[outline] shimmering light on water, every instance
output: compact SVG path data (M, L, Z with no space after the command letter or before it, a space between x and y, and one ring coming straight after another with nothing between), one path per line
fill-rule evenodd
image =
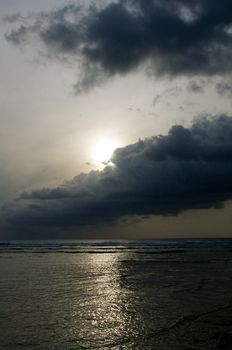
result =
M126 243L119 244L101 244L70 246L57 245L25 246L15 247L11 245L0 248L0 349L15 350L26 348L32 350L53 349L106 349L171 350L180 349L230 349L232 342L232 299L231 295L232 281L232 242L212 244L212 242L189 244L185 242L163 243Z

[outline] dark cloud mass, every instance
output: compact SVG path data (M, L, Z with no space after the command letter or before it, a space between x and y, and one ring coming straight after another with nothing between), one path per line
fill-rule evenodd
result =
M206 117L196 120L190 128L186 128L180 125L174 125L166 136L155 136L115 150L112 159L112 165L108 165L101 171L92 171L87 174L80 174L59 187L51 189L47 188L22 194L15 207L5 211L5 227L12 232L32 232L43 228L43 232L47 229L57 230L102 224L115 224L119 218L132 215L175 215L187 209L204 208L219 208L223 206L223 202L232 198L232 117L224 116L213 117Z
M43 13L37 16L30 24L19 27L6 36L8 40L15 44L23 43L33 32L45 44L48 50L54 51L55 55L71 55L75 59L82 62L82 81L78 82L87 88L100 79L100 73L104 78L118 74L123 75L142 66L147 68L156 75L164 74L170 76L189 75L187 76L197 75L210 76L231 73L232 69L232 4L231 0L126 0L120 0L116 2L108 2L103 8L91 7L82 11L79 6L70 5L48 14Z

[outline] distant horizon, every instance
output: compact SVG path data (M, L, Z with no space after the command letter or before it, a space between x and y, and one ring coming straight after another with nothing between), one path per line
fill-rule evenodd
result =
M69 242L71 243L80 242L84 243L90 241L95 242L93 241L100 242L133 242L142 241L140 242L147 241L173 241L182 240L186 241L211 240L232 240L232 237L223 237L220 236L216 237L191 237L183 238L185 237L171 238L166 238L168 237L162 238L134 238L129 239L123 238L112 238L108 239L102 238L73 239L45 239L41 240L37 239L25 240L19 240L21 239L5 241L4 240L0 241L0 244L5 243L11 243L26 242L30 243L31 242Z

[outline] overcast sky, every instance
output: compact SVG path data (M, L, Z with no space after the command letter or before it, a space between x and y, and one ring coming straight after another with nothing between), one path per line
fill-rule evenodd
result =
M1 199L0 239L93 238L228 237L232 235L232 83L232 0L120 0L116 1L12 0L1 0L0 72L1 76L0 95L1 117L0 142L0 183ZM95 157L98 144L107 140L118 146L108 164L103 164Z

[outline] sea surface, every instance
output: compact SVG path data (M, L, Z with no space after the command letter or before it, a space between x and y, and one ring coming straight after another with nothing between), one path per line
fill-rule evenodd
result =
M37 350L101 349L170 350L183 350L232 349L232 240L156 240L154 241L132 241L20 242L0 243L0 350L11 350L28 349Z

